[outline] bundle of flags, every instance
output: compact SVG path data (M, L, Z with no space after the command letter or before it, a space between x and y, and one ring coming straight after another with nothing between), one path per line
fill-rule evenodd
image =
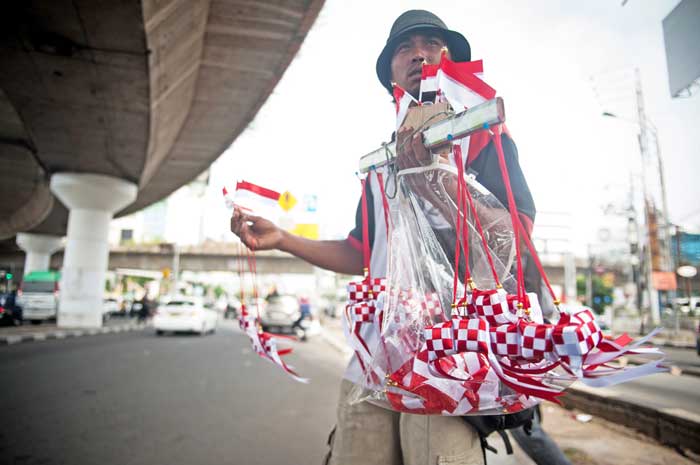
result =
M543 398L555 402L570 382L577 380L594 387L608 386L647 375L664 371L658 360L630 368L614 367L605 364L625 354L663 355L658 349L641 347L655 332L634 343L626 334L615 339L604 337L590 309L584 307L573 313L563 313L556 325L544 323L534 294L529 294L530 319L518 317L518 302L501 289L497 291L474 291L455 311L450 320L427 326L423 331L422 343L418 348L406 347L397 350L416 353L390 375L387 399L394 409L411 413L461 415L481 411L504 409L513 412L533 405ZM502 395L501 384L511 387L513 394ZM558 374L552 373L557 367L563 370Z
M607 386L667 370L661 365L663 354L654 347L643 347L657 331L635 342L627 334L614 339L603 335L590 308L582 308L572 312L562 312L556 324L545 324L536 296L525 291L519 239L525 232L517 216L500 139L501 126L496 132L483 130L472 135L472 141L454 142L453 153L461 153L455 164L462 167L461 148L463 143L469 144L469 158L492 140L496 147L512 218L518 265L518 295L508 294L499 284L493 289L466 288L467 279L463 280L464 298L453 300L451 315L438 314L408 303L425 294L423 289L402 290L399 294L412 294L414 299L392 298L397 291L391 275L387 279L387 289L374 299L373 313L353 319L363 342L373 341L373 345L365 344L362 351L363 365L372 369L365 378L366 386L384 398L394 410L420 414L457 415L497 412L515 412L536 404L543 399L555 402L569 384L577 380L594 387ZM398 129L403 123L411 106L425 104L424 99L434 97L434 102L447 102L457 113L496 97L496 91L483 80L483 61L459 63L451 61L443 50L440 63L423 65L418 100L398 85L393 85ZM608 364L626 354L644 354L656 358L643 365L628 368ZM466 232L467 198L457 201L457 217L463 219ZM526 241L545 281L544 272L528 237L521 237ZM488 255L488 247L474 210L474 221ZM351 298L348 311L358 308ZM455 294L458 287L455 275ZM432 287L421 281L421 286Z
M447 58L446 50L443 50L439 64L423 64L420 88L418 100L397 84L393 82L393 92L396 105L397 121L397 128L400 127L405 118L410 106L423 104L425 94L435 95L434 103L446 101L451 105L454 111L459 112L477 105L495 97L497 92L483 80L483 60L468 62L454 62Z

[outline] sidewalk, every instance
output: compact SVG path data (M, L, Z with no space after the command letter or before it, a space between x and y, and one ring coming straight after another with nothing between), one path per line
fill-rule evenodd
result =
M568 410L545 401L542 407L543 415L543 427L559 445L574 465L643 465L670 464L687 465L700 462L700 456L688 452L692 458L684 457L673 449L662 445L654 440L630 428L596 417L589 418L580 410ZM488 454L488 465L499 465L516 464L530 465L534 464L517 445L513 439L514 456L505 456L505 449L498 435L489 436L489 442L499 451L498 455ZM321 335L324 340L349 358L351 354L345 343L340 320L327 318L322 321L323 329Z
M663 330L660 335L651 339L655 345L660 346L679 348L696 349L696 335L694 331L686 330L682 330L675 334L669 330ZM634 336L631 332L630 336Z
M0 327L0 345L10 345L19 343L79 337L103 334L117 333L131 331L141 330L145 329L148 325L127 319L114 319L106 322L102 328L58 328L55 323L46 323L38 325L25 324L21 326L7 327Z

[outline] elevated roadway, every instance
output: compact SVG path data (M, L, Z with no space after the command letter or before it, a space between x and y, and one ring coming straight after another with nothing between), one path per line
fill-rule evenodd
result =
M56 173L89 173L115 177L137 185L139 191L133 202L116 212L117 216L134 212L168 195L203 172L233 141L250 122L290 64L323 4L318 0L243 1L237 0L148 0L138 1L110 0L103 2L57 0L10 1L1 6L0 73L0 186L4 200L0 205L0 239L26 232L63 236L67 231L68 211L50 192L50 178Z
M134 212L163 198L204 171L248 125L292 61L321 8L323 0L109 0L98 2L83 0L9 0L0 7L0 189L0 239L14 239L28 253L24 271L45 268L51 253L58 249L60 237L67 235L63 267L59 325L93 327L101 325L98 309L108 260L108 225L112 217Z

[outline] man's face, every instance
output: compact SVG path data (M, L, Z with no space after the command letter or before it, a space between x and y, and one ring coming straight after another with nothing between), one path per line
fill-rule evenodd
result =
M422 63L431 64L435 64L439 63L442 48L447 45L439 33L426 31L407 35L396 46L391 63L392 80L416 98L418 97L420 87Z

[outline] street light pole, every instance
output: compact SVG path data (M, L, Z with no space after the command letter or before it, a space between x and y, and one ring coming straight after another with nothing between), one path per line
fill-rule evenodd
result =
M658 168L662 200L663 215L664 227L663 227L665 243L664 252L665 256L664 259L667 272L672 269L672 264L670 248L670 231L671 223L669 218L665 178L659 142L658 132L655 126L647 119L644 123L652 132L655 140L656 156Z
M660 187L661 191L664 227L665 234L670 231L671 223L669 218L667 197L663 161L661 155L658 131L651 121L647 119L642 122L633 119L621 117L613 113L603 111L602 116L611 117L629 123L636 124L642 129L647 129L651 131L655 140L656 160L658 168ZM666 247L664 252L666 256L664 258L666 266L670 269L671 261L670 248ZM666 238L670 237L667 233ZM643 143L640 140L640 145Z
M670 219L669 221L665 181L657 128L645 117L643 106L643 100L641 96L641 86L637 80L637 95L639 115L641 119L637 120L621 117L609 112L603 112L602 115L637 125L640 129L638 140L642 157L642 188L645 205L646 216L648 222L649 214L656 214L649 210L654 206L648 191L645 173L648 151L647 131L651 131L655 140L656 158L662 201L662 219L663 223L661 228L663 239L663 267L666 272L672 269L670 247ZM652 286L652 267L650 246L652 242L648 241L645 257L649 263L645 274L652 318L657 324L660 318L658 294ZM672 306L678 311L672 298Z
M586 305L593 309L593 274L594 260L591 243L587 245L588 259L588 266L586 280Z

